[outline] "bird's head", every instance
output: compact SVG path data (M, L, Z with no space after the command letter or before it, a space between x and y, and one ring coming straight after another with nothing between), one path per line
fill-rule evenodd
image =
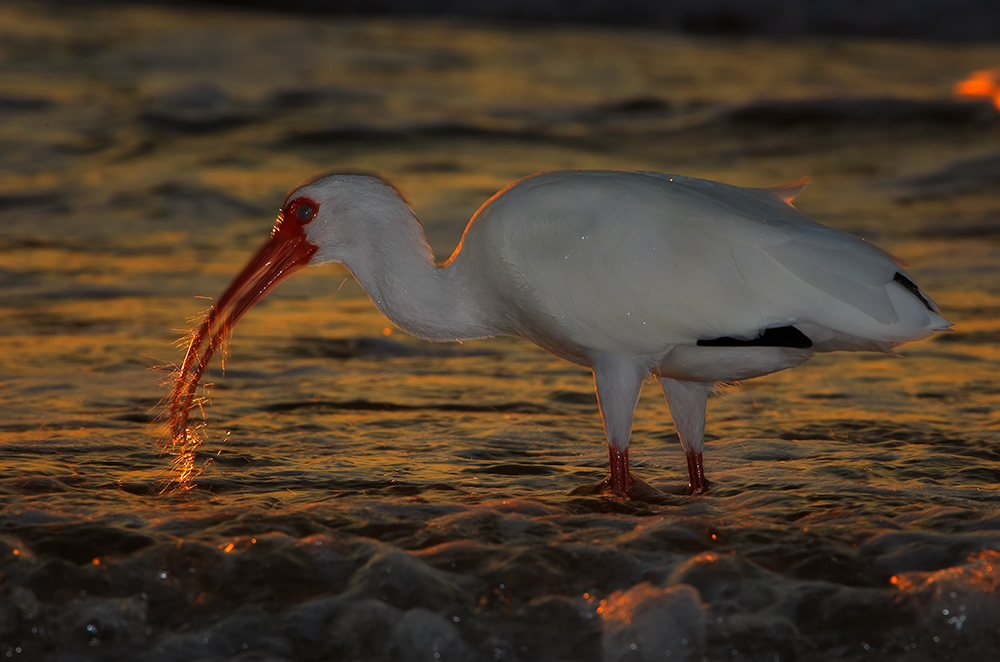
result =
M385 241L386 235L395 236L401 229L395 220L412 213L400 193L388 182L375 175L348 173L320 175L292 190L286 197L272 235L272 242L279 234L290 237L300 235L316 249L306 264L312 266L331 262L346 263L350 267L351 258L370 254L372 242Z
M397 192L387 183L375 176L355 174L337 174L318 177L294 189L286 196L269 239L257 252L210 309L198 330L193 333L183 362L176 376L169 404L169 423L171 438L175 441L187 434L187 420L199 382L213 354L226 340L237 322L282 282L305 267L331 262L344 262L346 257L357 252L359 243L367 241L372 232L364 227L369 220L382 218L390 207L406 206Z

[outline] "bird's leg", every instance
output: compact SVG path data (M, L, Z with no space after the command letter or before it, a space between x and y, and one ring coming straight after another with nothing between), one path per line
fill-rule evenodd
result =
M693 495L700 495L706 492L708 488L704 473L702 452L686 452L687 463L689 474L689 481L690 493Z
M685 450L689 474L689 486L691 495L699 495L708 491L708 483L705 478L703 463L704 431L707 400L708 394L714 385L710 383L678 380L662 377L659 380L681 442Z
M610 473L608 482L610 489L614 492L623 493L627 493L631 485L628 455L628 449L620 450L614 446L609 444L609 459Z
M609 450L610 468L608 486L615 493L627 493L632 485L633 480L628 467L628 447L631 431L634 409L638 401L643 379L646 373L644 367L627 360L602 356L592 358L595 386Z

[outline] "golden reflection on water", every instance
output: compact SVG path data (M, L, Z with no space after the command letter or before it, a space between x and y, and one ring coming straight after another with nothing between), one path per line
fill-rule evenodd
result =
M55 104L46 112L11 114L0 138L73 147L87 135L108 135L108 148L61 149L58 159L0 175L0 194L38 194L36 202L4 215L3 267L12 277L0 307L6 327L0 372L20 381L2 399L19 439L46 439L45 425L65 424L65 434L85 440L110 418L122 426L156 415L162 374L147 369L176 363L177 330L219 293L269 231L284 191L305 177L331 167L370 169L393 179L417 209L439 259L451 254L467 218L497 189L530 172L563 168L622 168L673 171L746 185L778 185L811 174L814 182L798 200L799 209L823 222L864 235L913 265L912 274L956 324L955 333L900 348L903 359L858 355L820 356L805 367L728 388L710 400L708 429L711 437L756 439L821 427L850 438L850 421L926 426L960 437L996 435L1000 423L995 380L1000 357L1000 293L995 288L1000 249L987 225L1000 208L994 187L930 195L899 189L899 179L988 153L998 138L995 125L799 127L792 131L709 122L702 109L724 109L754 100L895 95L907 99L949 99L951 82L1000 58L996 47L867 42L777 44L752 40L720 44L651 34L556 30L527 34L501 29L383 21L316 22L317 42L300 42L315 64L302 89L350 91L332 103L207 134L162 133L142 123L141 113L163 93L210 79L249 106L288 85L287 53L260 54L253 44L300 35L296 20L239 18L240 34L232 34L232 17L209 14L196 19L157 8L124 8L134 41L108 40L106 61L65 59L56 51L45 69L5 69L0 90L12 98L38 96ZM230 375L215 371L216 398L205 405L204 424L175 446L174 477L188 484L197 478L199 461L244 436L277 433L291 425L314 425L353 444L386 444L411 433L418 444L433 435L533 435L539 450L574 446L601 453L600 426L588 373L516 340L463 344L462 350L495 349L498 357L330 358L303 350L305 340L381 337L421 347L390 329L344 269L326 267L298 275L241 322L235 333ZM108 61L130 61L135 43L166 43L189 28L214 34L238 57L212 60L210 70L107 71ZM506 131L503 139L462 135L316 146L284 141L291 133L374 123L378 129L453 122ZM665 406L655 388L646 388L637 409L634 443L640 454L674 442ZM21 7L7 15L6 29L29 38L72 32L62 18ZM438 413L433 404L503 405L513 400L545 405L546 411ZM665 113L592 119L619 102L663 98ZM382 411L322 410L322 402L354 399L402 404L414 410ZM459 65L432 71L419 68L439 54L445 43ZM316 411L265 412L262 407L290 401L317 402ZM552 393L575 393L588 404L552 404ZM432 474L462 471L461 459L426 469ZM132 124L105 126L108 108ZM110 28L83 16L76 18L101 35ZM392 450L394 462L419 462L419 456ZM146 430L122 429L114 433L142 438ZM47 196L60 199L56 210L43 206Z
M185 428L182 440L172 436L169 442L164 444L166 452L173 456L172 462L173 468L173 479L162 489L183 488L190 488L193 479L202 474L203 467L196 465L196 456L195 451L202 442L196 433L189 428Z
M947 592L953 591L957 585L986 593L997 593L1000 588L1000 551L988 549L973 554L968 557L966 564L933 572L915 572L892 576L889 581L902 592L911 592L919 590L930 590L938 597L947 597Z
M467 351L497 351L497 357L330 358L299 353L303 336L322 339L378 337L417 347L426 346L393 331L352 281L342 270L323 268L298 276L242 321L234 336L227 374L213 366L213 397L184 441L169 445L170 479L176 486L192 486L204 473L206 459L234 449L226 433L267 437L295 425L319 425L351 447L390 445L376 455L345 450L337 460L358 474L436 477L445 481L464 475L470 464L460 458L436 457L431 465L422 449L433 439L489 434L513 438L531 436L539 452L557 452L568 447L599 455L603 445L596 403L568 406L551 404L553 392L571 392L590 399L593 385L586 371L563 362L520 340L506 339L431 347ZM965 289L945 282L943 289L924 284L956 324L955 333L901 347L902 358L860 354L821 355L803 367L725 389L709 401L709 438L743 438L751 450L756 440L821 427L838 439L865 438L864 428L890 417L893 425L967 438L995 434L1000 427L995 367L1000 361L1000 298L973 282ZM31 376L42 386L46 374L80 371L81 388L40 396L21 396L24 406L8 404L9 421L28 423L17 438L45 440L52 434L38 423L135 411L155 415L164 373L147 370L178 361L176 327L206 304L192 295L215 294L234 271L216 267L217 282L207 282L204 275L188 278L184 297L128 296L97 300L50 299L24 300L6 308L27 332L7 334L0 368L7 374ZM637 407L633 446L637 461L671 461L672 453L679 455L667 410L657 389L647 385ZM987 242L967 241L944 253L936 243L909 244L915 269L946 270L955 252L973 264L989 261L995 248ZM127 272L126 282L148 289L159 277L159 262L146 269L139 259L80 254L72 265L85 273L92 269ZM547 407L546 413L443 413L434 409L439 402L498 407L516 400ZM356 400L402 404L416 409L395 411L323 410L323 403ZM318 406L272 415L254 410L291 400L314 401ZM242 377L247 373L278 373L305 369L302 377L278 377L267 384ZM709 440L706 459L717 472L724 457ZM309 458L300 450L303 467L322 467L330 458ZM91 427L63 433L89 440ZM232 475L229 466L214 465L209 474ZM103 372L105 379L82 378L90 371ZM401 436L409 436L409 449L397 446ZM131 443L146 445L139 430ZM311 374L314 368L329 372L327 376ZM138 394L145 402L128 404Z

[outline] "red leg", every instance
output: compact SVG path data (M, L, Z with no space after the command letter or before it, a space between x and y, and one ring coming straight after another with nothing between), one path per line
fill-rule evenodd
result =
M628 449L620 450L609 444L610 477L609 484L612 491L618 493L626 494L631 486L631 481L629 469Z
M690 491L691 495L700 495L707 492L708 486L704 475L703 456L702 452L687 452L686 454L689 476Z

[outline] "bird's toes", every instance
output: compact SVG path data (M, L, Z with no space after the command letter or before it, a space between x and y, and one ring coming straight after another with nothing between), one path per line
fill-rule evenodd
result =
M697 485L690 485L689 490L689 494L692 496L699 496L706 495L709 493L711 485L707 480Z
M612 493L616 492L611 487L611 477L609 475L596 482L582 485L571 490L570 495L575 496L593 496Z
M650 485L650 484L630 473L630 486L625 495L634 501L649 503L660 503L664 501L665 497L664 493Z
M665 501L665 495L642 479L629 472L629 488L624 491L613 489L610 475L596 482L579 486L569 493L574 496L602 496L620 499L627 499L638 502L659 504Z

